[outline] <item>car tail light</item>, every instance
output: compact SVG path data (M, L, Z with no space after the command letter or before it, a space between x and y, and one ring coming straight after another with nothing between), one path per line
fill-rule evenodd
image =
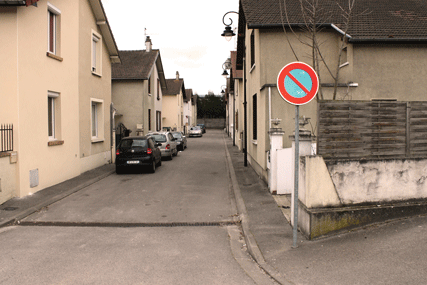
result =
M120 153L119 149L117 149L116 154L116 156L120 155Z
M147 148L147 154L152 154L152 149L151 148Z
M170 144L167 144L165 148L167 150L171 149L170 148Z

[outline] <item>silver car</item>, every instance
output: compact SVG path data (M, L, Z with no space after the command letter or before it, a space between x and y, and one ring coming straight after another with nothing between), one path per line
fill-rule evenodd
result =
M156 142L162 144L159 147L161 151L161 154L162 158L169 158L171 161L173 156L177 156L178 153L176 140L173 136L171 132L149 132L147 135L152 137Z
M202 129L198 126L194 126L196 127L191 127L189 131L189 137L195 137L193 136L202 137Z

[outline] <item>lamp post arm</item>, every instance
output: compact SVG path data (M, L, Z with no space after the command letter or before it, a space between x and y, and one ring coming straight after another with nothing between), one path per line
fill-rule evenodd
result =
M225 21L226 14L227 15L231 13L239 14L239 13L234 11L230 11L228 12L225 14L224 13L223 19L223 21L222 19L224 25L227 26L231 26L233 24L233 20L230 18L229 17L230 23L231 24L226 24Z

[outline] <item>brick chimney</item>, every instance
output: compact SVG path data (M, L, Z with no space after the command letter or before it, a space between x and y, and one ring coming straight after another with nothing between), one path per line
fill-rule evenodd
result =
M151 36L146 36L146 40L145 42L146 48L146 52L150 52L152 49L152 43L150 37Z

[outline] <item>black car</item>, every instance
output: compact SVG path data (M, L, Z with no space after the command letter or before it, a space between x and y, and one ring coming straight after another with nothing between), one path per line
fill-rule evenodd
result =
M117 148L116 153L116 173L120 174L127 170L134 168L140 168L144 167L148 168L150 172L154 173L157 166L161 166L161 152L158 146L160 146L149 136L139 136L135 137L126 137L121 140Z
M197 124L197 126L198 126L202 129L202 133L206 133L206 128L204 124Z

